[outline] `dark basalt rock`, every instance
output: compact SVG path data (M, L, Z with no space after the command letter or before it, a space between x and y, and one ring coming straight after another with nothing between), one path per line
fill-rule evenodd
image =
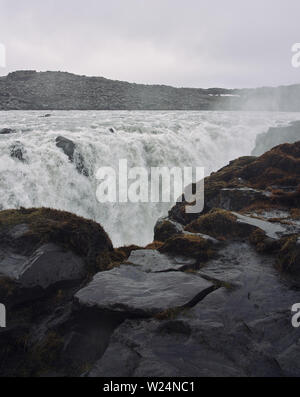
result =
M204 188L205 200L204 213L209 211L214 208L220 208L232 211L244 211L250 207L254 208L255 206L260 208L267 207L281 208L281 206L289 208L299 207L300 203L299 179L300 171L300 141L293 144L286 144L280 145L274 148L260 157L243 157L233 161L228 165L217 172L212 174L204 180ZM169 218L174 221L186 225L198 218L200 214L187 214L184 207L188 204L183 197L182 202L178 202L169 212Z
M11 157L16 159L22 162L24 162L25 161L24 156L25 151L24 146L21 142L17 141L10 147L10 153Z
M0 270L1 274L9 278L18 282L23 288L38 287L45 289L52 285L62 281L81 280L87 273L85 269L84 262L81 258L71 252L63 249L55 244L48 244L43 245L35 251L29 256L20 255L16 254L12 251L0 250L1 255Z
M82 155L76 150L76 146L74 142L71 140L61 136L60 136L56 138L56 146L61 149L62 149L65 154L69 159L69 161L75 164L77 171L87 177L89 176L89 173L85 165L85 163Z
M154 229L154 240L157 241L161 241L163 242L174 235L181 234L183 233L183 229L182 225L171 220L166 218L162 218L157 221L157 222Z
M97 308L101 311L122 313L127 317L149 317L169 309L183 307L203 290L212 287L212 283L207 281L182 272L167 272L155 273L143 271L143 267L127 266L122 266L109 271L98 273L94 278L91 283L77 293L75 297L80 306Z
M16 133L16 130L9 128L2 128L4 129L0 129L0 135L6 135Z
M62 149L65 154L69 159L72 163L74 159L74 156L75 146L74 142L64 137L60 136L56 138L56 145L57 147Z
M0 302L7 306L7 328L0 330L0 362L5 361L6 365L0 369L0 376L46 376L51 373L58 375L80 375L86 366L92 364L103 354L111 334L122 319L118 316L95 313L91 310L79 310L73 306L73 295L87 283L92 274L99 270L98 266L111 265L123 254L122 259L126 259L125 251L115 252L109 238L101 226L96 223L66 212L42 208L36 209L9 210L0 212Z
M193 376L197 377L208 376L299 376L298 355L296 345L298 338L298 331L291 326L290 305L296 300L298 292L291 290L274 267L272 258L259 256L248 244L235 242L221 249L219 258L211 260L201 269L200 274L214 279L221 276L225 278L224 287L216 290L188 311L174 314L166 318L142 320L127 320L114 332L107 350L89 373L90 377L111 376Z

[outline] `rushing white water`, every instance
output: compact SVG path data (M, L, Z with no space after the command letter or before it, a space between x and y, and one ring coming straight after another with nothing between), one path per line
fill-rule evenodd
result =
M119 159L128 159L128 167L137 166L149 167L165 166L169 167L180 166L205 167L206 175L227 164L230 160L243 155L249 155L254 147L256 135L266 131L272 126L285 125L291 121L300 119L300 113L242 112L191 112L163 111L159 112L97 111L55 111L50 118L40 117L44 112L28 111L0 112L0 129L6 127L16 129L16 134L0 135L0 209L43 206L66 210L100 222L110 236L115 246L134 243L144 245L152 241L155 222L161 215L166 215L168 210L174 204L132 204L100 204L96 198L96 190L99 183L95 177L95 173L100 166L112 166L117 168ZM84 159L90 175L88 178L79 174L62 150L56 147L55 138L60 135L73 140ZM10 157L10 146L18 140L25 148L24 163ZM110 132L109 128L114 128L115 133Z

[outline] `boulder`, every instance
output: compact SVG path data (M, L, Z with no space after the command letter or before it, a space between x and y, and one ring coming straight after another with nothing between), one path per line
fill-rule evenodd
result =
M164 242L165 241L169 238L175 235L183 233L183 229L182 225L167 218L162 218L157 221L157 222L154 229L154 240L156 241L160 241Z
M208 208L221 208L226 210L237 211L250 206L255 203L259 201L265 201L268 195L265 191L260 191L260 190L247 187L239 187L237 188L223 188L218 191L214 196L207 199L206 206Z
M16 133L17 131L13 129L9 128L2 128L4 129L0 129L0 135L6 135Z
M25 151L24 146L21 142L17 141L12 145L10 147L10 153L11 157L16 159L22 162L24 162L25 161L24 156Z
M120 254L114 252L111 241L101 226L91 221L66 212L43 208L37 209L23 209L0 211L0 302L6 305L7 313L7 328L0 329L0 362L7 362L0 372L0 376L69 376L78 376L95 362L104 353L111 335L115 328L122 321L120 317L103 313L99 314L89 310L79 310L73 306L73 295L87 283L89 279L99 268L99 264L111 265L110 260L119 258Z
M18 282L24 288L37 287L46 288L59 282L64 281L80 280L86 275L86 271L83 259L79 257L70 251L64 250L55 244L44 244L28 257L22 255L18 255L8 251L0 252L1 256L0 263L0 274Z
M56 145L57 147L62 149L66 156L68 157L70 161L73 161L74 157L74 152L76 147L73 141L61 136L60 136L56 138Z
M43 208L37 209L5 210L0 212L0 247L2 268L14 268L16 272L16 280L27 269L38 266L47 267L50 262L53 262L53 266L59 263L64 269L54 271L53 277L62 277L65 270L71 273L72 268L77 276L81 271L81 261L77 257L84 258L86 265L86 270L97 269L98 258L103 253L108 254L113 251L112 243L106 233L101 226L94 222L77 216L67 212ZM47 258L51 261L47 264ZM70 260L70 266L66 263ZM8 274L6 270L4 274Z
M95 307L101 311L119 312L124 314L129 317L148 317L168 310L177 308L186 305L204 290L213 287L212 283L192 275L180 272L148 273L139 268L138 266L123 265L109 271L96 274L91 283L76 293L75 298L80 306L89 307Z
M201 234L193 233L185 233L182 235L176 235L166 240L164 244L157 250L162 253L166 253L170 255L177 256L192 258L196 259L198 262L205 261L214 255L214 251L217 247L218 241L212 237Z
M78 172L83 175L87 177L89 176L89 173L85 165L85 162L83 156L76 150L76 146L74 142L71 140L61 136L60 136L56 138L56 146L61 149L62 149L65 154L68 158L70 162L74 163Z

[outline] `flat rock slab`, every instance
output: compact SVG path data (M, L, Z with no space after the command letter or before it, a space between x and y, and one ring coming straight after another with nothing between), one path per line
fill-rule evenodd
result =
M155 376L160 377L181 377L256 376L261 377L300 376L300 355L299 330L291 326L291 305L298 300L299 290L292 289L289 282L280 275L273 266L274 258L259 255L249 244L234 242L220 250L220 257L209 261L200 272L214 278L224 279L235 284L233 288L220 288L209 295L190 310L181 312L175 318L134 320L129 318L114 331L107 350L87 376L94 377L123 377Z
M282 235L286 232L286 228L279 224L273 223L255 218L249 217L250 216L245 216L235 212L232 213L236 216L237 216L237 220L238 222L246 224L259 228L264 231L266 235L270 238L275 239L279 239L281 235Z
M70 251L65 251L60 247L54 244L46 244L37 249L30 257L14 254L16 253L1 251L0 254L0 274L4 275L21 283L23 287L27 288L39 286L45 289L51 285L61 281L67 281L80 279L85 273L83 260Z
M108 348L103 356L89 373L88 377L122 377L126 376L133 377L167 377L234 376L246 376L243 371L220 351L215 351L200 338L196 341L192 336L187 324L177 321L167 321L146 320L142 321L126 320L113 334ZM221 329L220 333L225 331Z
M185 265L190 265L191 261L187 258L172 258L155 250L139 250L137 251L133 251L127 261L132 264L137 265L139 269L145 272L161 272L166 271L172 269L178 269ZM192 265L196 262L192 258Z
M75 296L80 305L90 307L97 307L100 309L116 312L122 312L129 315L151 316L167 309L172 308L186 304L202 291L207 288L213 284L194 275L181 272L153 273L146 273L133 266L122 265L118 268L96 274L92 282L78 292Z

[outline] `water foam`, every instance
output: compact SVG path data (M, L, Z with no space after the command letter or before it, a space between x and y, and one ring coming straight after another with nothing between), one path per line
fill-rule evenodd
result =
M0 209L45 206L69 211L101 223L110 236L115 246L130 244L144 245L152 241L154 224L159 217L167 214L168 209L174 204L136 204L128 203L100 204L96 198L97 181L94 174L100 166L112 166L118 168L119 159L127 159L129 167L138 166L149 167L168 166L205 167L206 175L224 166L231 160L242 155L249 155L254 147L256 136L274 126L285 125L289 122L300 118L300 113L242 112L177 112L163 111L159 112L97 111L55 111L50 118L41 118L42 112L10 111L12 112L0 112L0 128L10 127L17 130L16 134L0 135ZM88 178L78 173L75 167L55 144L55 139L59 134L74 141L83 157L90 176ZM24 163L10 157L10 146L18 140L25 148ZM114 134L109 128L114 128Z

